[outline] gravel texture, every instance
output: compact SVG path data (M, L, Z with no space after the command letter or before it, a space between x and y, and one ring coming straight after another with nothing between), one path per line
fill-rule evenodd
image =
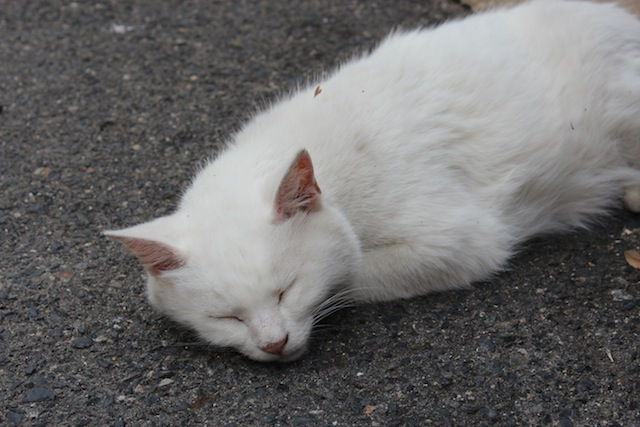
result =
M640 272L627 264L622 253L640 246L640 218L620 210L591 230L536 240L527 245L505 273L470 290L345 310L331 317L306 357L292 364L258 364L236 354L196 345L194 336L153 312L145 300L142 270L119 245L100 236L100 230L133 224L171 211L194 169L212 154L256 107L357 52L370 47L393 27L431 24L469 12L451 1L382 0L375 2L317 0L296 4L280 1L42 1L0 1L0 424L11 426L260 426L639 426L640 418Z

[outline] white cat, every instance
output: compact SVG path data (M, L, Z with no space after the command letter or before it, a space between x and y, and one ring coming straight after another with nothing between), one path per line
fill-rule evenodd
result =
M255 360L288 361L298 358L306 349L315 322L346 301L381 301L462 287L487 278L502 268L519 244L536 234L588 225L589 220L613 207L624 193L629 208L640 212L640 23L634 16L611 4L542 0L449 22L434 29L392 33L373 53L347 63L328 78L274 104L249 122L222 154L199 172L174 214L131 228L105 233L127 245L148 271L148 294L152 305L175 320L196 330L210 344L233 347Z

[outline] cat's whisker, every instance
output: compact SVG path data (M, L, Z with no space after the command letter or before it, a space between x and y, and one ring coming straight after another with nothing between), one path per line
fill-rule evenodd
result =
M314 317L314 323L318 322L328 317L338 311L339 311L344 308L348 307L349 306L335 306L328 310L324 311L320 313Z
M321 332L333 329L335 328L335 326L330 324L315 324L312 330L312 334Z
M332 300L330 305L323 304L317 309L313 312L314 323L316 323L336 312L346 308L353 307L355 304L351 301L347 299L341 298L337 298L334 300Z
M349 304L351 303L349 298L342 294L335 294L330 297L322 302L314 311L314 313L318 313L323 311L330 307L334 306L338 304Z
M348 303L351 299L347 298L343 292L341 292L331 296L325 300L315 308L313 314L317 314L322 312L329 308L334 306L338 304Z

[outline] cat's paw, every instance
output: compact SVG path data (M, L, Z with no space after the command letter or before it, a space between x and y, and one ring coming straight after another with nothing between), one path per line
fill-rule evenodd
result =
M627 208L633 212L640 213L640 185L636 185L634 186L628 187L625 191L624 197L624 201Z

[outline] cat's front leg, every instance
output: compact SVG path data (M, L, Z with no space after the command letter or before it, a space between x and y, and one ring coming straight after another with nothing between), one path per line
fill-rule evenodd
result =
M640 185L636 185L634 186L630 186L625 189L625 193L623 198L626 206L629 210L635 213L640 213Z
M465 288L473 282L485 279L498 270L506 263L509 254L505 251L493 251L493 253L473 249L452 251L447 248L439 248L426 246L416 247L414 242L398 241L370 248L364 252L361 271L351 286L350 295L356 302L369 301L383 301L401 298L408 298L437 291Z

